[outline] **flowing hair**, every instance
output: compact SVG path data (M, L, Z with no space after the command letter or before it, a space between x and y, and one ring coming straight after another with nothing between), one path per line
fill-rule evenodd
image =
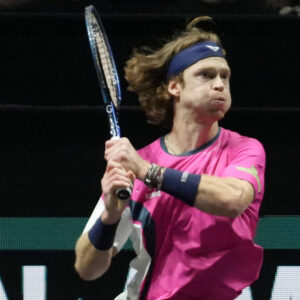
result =
M221 46L221 42L217 34L210 29L204 29L209 23L211 28L214 23L211 17L202 16L194 19L188 23L185 30L177 34L169 41L165 43L162 47L157 50L147 48L143 48L139 50L135 49L130 59L126 62L125 71L125 77L129 84L128 89L137 93L140 104L146 113L147 118L150 123L158 125L159 124L169 128L172 124L173 116L173 103L171 94L168 91L168 82L166 77L168 66L174 55L186 48L196 43L204 41L209 41L217 43ZM182 74L176 76L175 80L183 81Z

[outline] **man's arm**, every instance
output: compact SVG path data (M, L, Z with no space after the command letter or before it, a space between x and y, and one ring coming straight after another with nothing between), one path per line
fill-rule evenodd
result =
M254 188L248 181L235 178L224 178L202 174L197 194L195 198L194 206L203 211L211 214L229 217L236 217L242 213L251 203L254 197Z
M254 197L254 189L251 183L246 180L239 179L231 177L220 177L203 174L198 182L193 182L194 195L189 204L192 202L195 207L205 212L220 216L235 217L241 214L251 203ZM144 181L150 166L150 163L142 158L138 154L126 138L121 138L123 139L112 141L108 141L106 145L106 151L105 153L106 159L111 159L119 162L125 168L132 171L139 180ZM180 180L177 181L172 178L167 188L162 184L161 190L166 192L177 198L183 200L182 193L186 195L184 188L176 189L180 184ZM179 178L183 172L178 171ZM188 192L192 187L186 186ZM179 190L182 194L177 195Z
M112 257L114 252L117 252L113 246L108 250L104 251L98 250L93 246L88 237L88 233L83 233L85 234L81 235L77 242L75 250L76 255L75 268L78 273L82 279L87 280L92 280L96 279L101 276L109 269L111 262Z
M117 249L113 245L114 236L123 212L128 205L128 201L121 201L116 198L115 192L118 187L131 187L132 181L135 179L133 173L125 171L118 163L109 161L103 177L101 183L103 194L103 199L105 208L102 213L88 232L81 235L77 242L75 250L76 257L75 264L75 268L79 275L85 280L93 280L103 275L107 271L110 266L112 257L117 253Z
M111 262L112 257L117 253L117 249L113 246L106 250L99 250L92 244L87 232L85 233L77 240L75 251L76 255L75 268L78 273L82 279L87 280L93 280L101 276L109 269ZM109 219L108 213L105 209L101 216L102 222L106 224L115 224L119 219L118 215L114 218Z

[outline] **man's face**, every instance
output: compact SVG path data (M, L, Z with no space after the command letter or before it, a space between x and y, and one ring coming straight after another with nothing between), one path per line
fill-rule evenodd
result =
M191 111L199 121L208 122L213 122L222 119L231 106L230 82L230 69L226 60L220 57L211 57L199 61L183 71L183 82L174 82L169 84L169 91L175 98L175 114L178 109L182 110Z

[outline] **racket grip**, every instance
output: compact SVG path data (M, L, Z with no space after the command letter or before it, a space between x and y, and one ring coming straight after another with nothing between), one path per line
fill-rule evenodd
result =
M116 195L118 198L119 199L123 201L128 200L130 199L131 195L131 189L127 187L128 188L120 188L116 190ZM115 136L111 137L111 139L118 139L121 137L119 136Z
M124 201L130 199L131 195L131 189L127 187L128 188L120 188L116 190L116 195L118 198L119 199Z

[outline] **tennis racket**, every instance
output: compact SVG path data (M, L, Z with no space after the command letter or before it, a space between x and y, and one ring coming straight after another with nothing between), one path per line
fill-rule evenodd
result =
M102 96L109 122L109 126L111 138L120 138L121 136L117 113L122 99L119 79L111 48L107 36L100 18L94 6L92 5L85 8L85 20L90 46L95 67L100 86ZM119 188L116 192L117 197L121 200L126 200L130 198L131 194L131 189L127 188Z

